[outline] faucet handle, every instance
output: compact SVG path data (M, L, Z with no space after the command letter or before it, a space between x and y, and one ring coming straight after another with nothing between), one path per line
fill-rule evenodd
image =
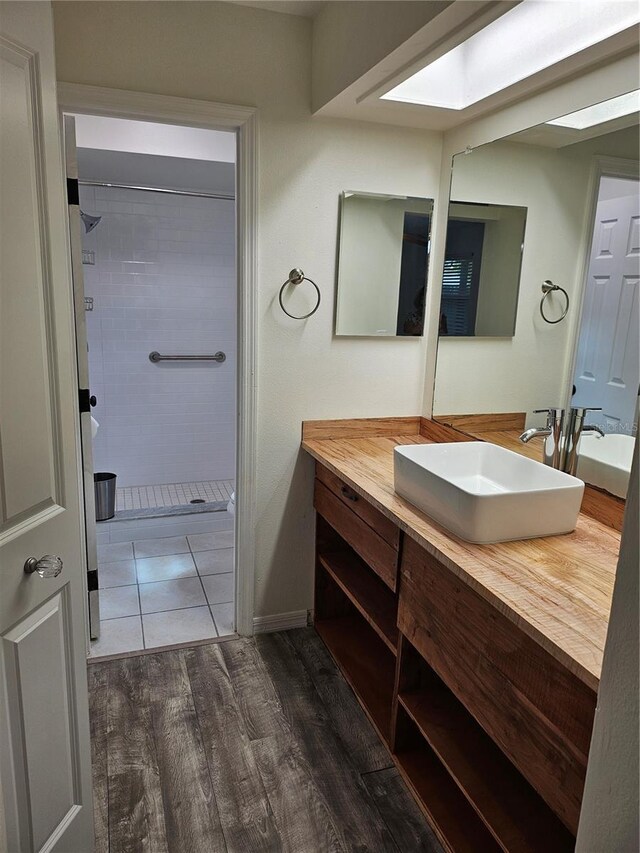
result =
M533 410L533 413L537 414L539 413L543 413L547 414L547 425L549 426L555 422L562 419L564 416L564 409L557 407L547 407L549 408L544 408Z
M572 407L571 411L583 416L589 411L602 411L602 407L587 407L580 406L578 407Z

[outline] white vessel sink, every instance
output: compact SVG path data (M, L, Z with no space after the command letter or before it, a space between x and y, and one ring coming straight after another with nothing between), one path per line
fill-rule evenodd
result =
M459 442L453 443L397 446L394 451L394 475L396 492L461 538L471 542L484 544L568 533L575 528L585 486L581 480L494 444L483 442Z
M578 458L577 473L580 478L587 482L622 498L626 497L631 468L635 440L633 436L621 434L607 434L603 437L592 434L582 434L578 449Z

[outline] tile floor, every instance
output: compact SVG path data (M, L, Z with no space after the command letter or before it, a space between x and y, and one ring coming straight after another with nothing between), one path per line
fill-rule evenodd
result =
M207 501L228 501L234 489L234 484L232 480L220 480L189 483L183 483L159 485L147 485L118 488L116 492L116 511L147 508L188 505L192 499L201 499Z
M229 530L212 533L203 533L116 543L101 543L98 548L101 624L100 640L92 642L90 656L96 657L228 635L234 633L234 532Z

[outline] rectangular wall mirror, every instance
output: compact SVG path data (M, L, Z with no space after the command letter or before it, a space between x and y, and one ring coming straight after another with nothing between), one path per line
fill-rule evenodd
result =
M340 227L337 286L335 334L339 336L383 336L414 337L423 335L433 199L354 192L343 192L340 202Z
M533 411L550 407L590 407L585 422L603 431L581 434L577 477L620 498L625 496L637 427L638 387L640 380L640 204L638 174L639 131L637 94L631 108L622 116L606 104L559 118L453 157L451 203L434 394L433 417L469 433L541 460L543 436L522 444L519 437L526 427L544 427L545 415ZM486 220L476 308L459 309L447 291L448 277L453 279L453 295L463 300L458 281L478 275L475 269L463 271L463 262L477 255L466 234L450 236L453 213L461 231L469 227L459 214L470 211L518 211L514 232L526 227L519 280L510 303L502 296L502 306L511 312L502 316L495 304L489 318L504 323L505 334L486 335L480 329L483 270L488 256ZM511 251L499 256L515 270L519 263L515 232ZM542 291L546 280L566 290ZM480 228L472 236L478 246Z
M462 201L451 201L449 207L440 311L439 332L440 336L491 337L509 337L514 334L515 328L522 253L527 211L525 207Z

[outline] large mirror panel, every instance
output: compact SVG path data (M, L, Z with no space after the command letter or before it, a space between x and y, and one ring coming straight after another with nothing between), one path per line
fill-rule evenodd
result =
M347 336L386 336L415 337L423 334L431 217L433 206L432 199L353 192L343 192L340 204L340 229L335 334Z
M623 496L636 432L640 362L638 331L640 327L640 204L638 192L638 97L630 114L616 115L604 104L593 114L583 110L454 157L451 198L479 204L526 208L526 223L513 335L505 338L440 336L434 394L434 416L472 432L494 431L492 436L541 458L540 438L526 447L518 441L524 427L544 427L546 415L533 413L535 409L590 407L584 421L604 432L604 439L594 430L582 436L579 477L616 495Z

